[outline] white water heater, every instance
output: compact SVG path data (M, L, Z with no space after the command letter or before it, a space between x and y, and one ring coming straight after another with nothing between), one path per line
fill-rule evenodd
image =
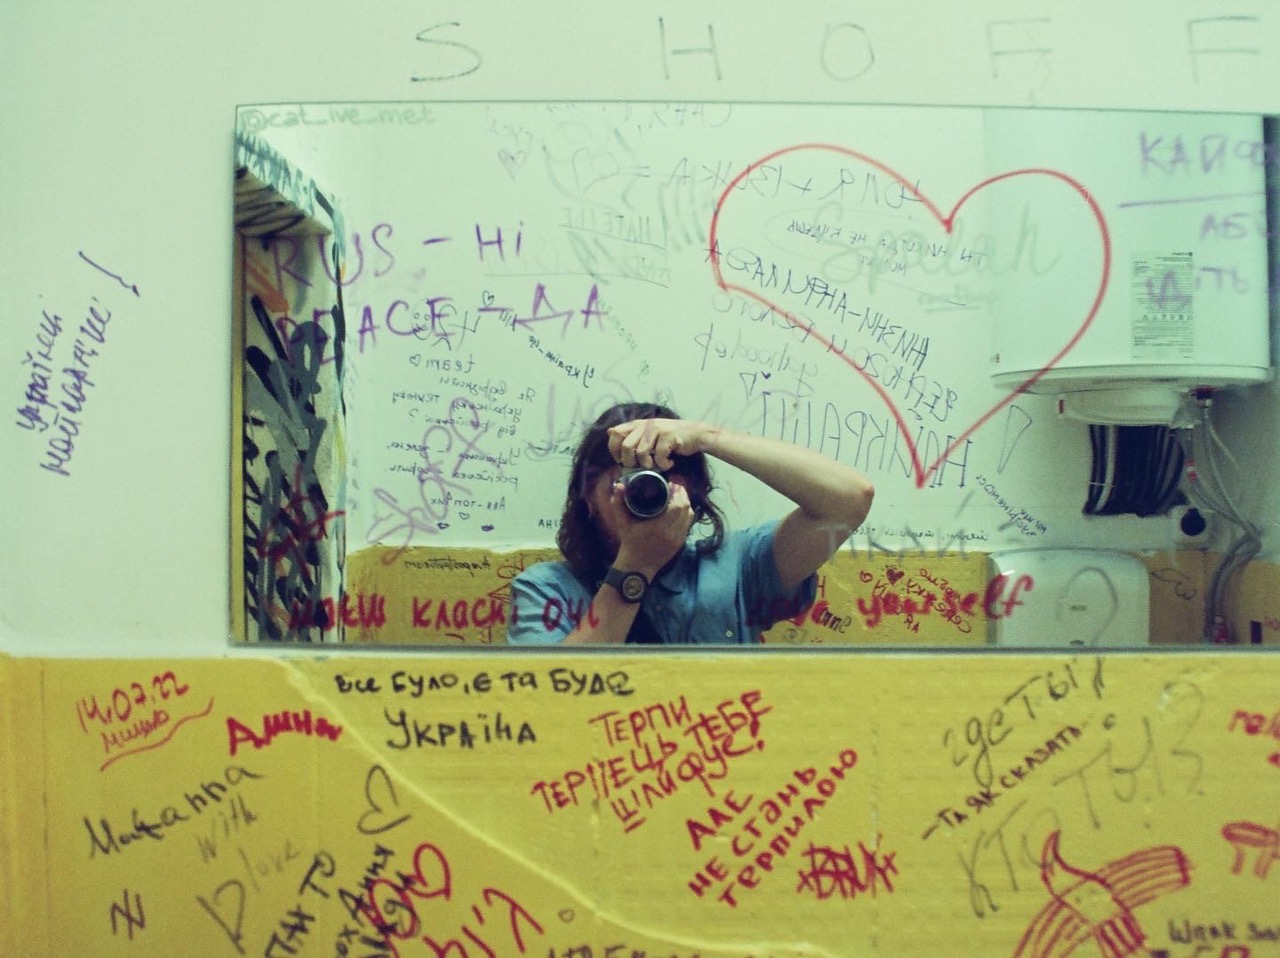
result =
M1262 383L1270 378L1266 158L1261 117L1218 114L994 109L985 113L987 167L997 176L978 192L975 214L984 233L994 334L992 381L999 389L1058 395L1060 412L1094 423L1169 425L1188 391Z

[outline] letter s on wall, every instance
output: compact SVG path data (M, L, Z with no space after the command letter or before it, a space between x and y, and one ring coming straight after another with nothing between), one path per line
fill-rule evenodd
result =
M436 24L421 31L416 35L415 39L420 42L442 47L454 48L459 51L464 51L474 62L467 66L454 72L445 72L429 75L413 75L409 78L414 82L429 82L456 79L470 74L479 69L483 61L481 55L474 48L458 42L446 40L432 39L428 35L441 28L450 27L456 28L462 26L457 21Z

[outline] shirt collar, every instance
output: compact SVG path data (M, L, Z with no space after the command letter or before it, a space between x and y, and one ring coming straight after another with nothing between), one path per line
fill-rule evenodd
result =
M676 556L667 569L655 577L654 585L671 594L682 593L693 589L696 585L698 563L695 545L686 542L681 552Z

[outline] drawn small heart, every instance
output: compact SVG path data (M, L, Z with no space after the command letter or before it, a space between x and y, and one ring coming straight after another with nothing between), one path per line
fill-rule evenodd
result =
M527 153L524 151L513 152L506 150L499 151L499 161L514 180L527 159Z
M563 909L558 912L558 916L563 923L571 923L576 917L575 911L571 909Z
M615 156L609 152L591 153L585 150L579 150L573 154L572 165L576 186L583 194L600 182L620 175L622 170Z
M886 576L890 584L896 584L904 575L903 571L895 568L889 568L886 572Z
M411 816L406 813L393 818L393 814L399 811L399 800L393 780L385 768L380 765L373 765L366 776L364 793L368 808L357 821L357 828L362 834L371 835L380 834L394 828L408 820Z
M779 149L750 164L727 184L716 204L710 223L708 238L713 279L722 291L741 294L800 326L800 322L786 306L750 288L727 281L723 272L721 249L733 249L740 236L724 241L722 220L727 207L746 208L764 194L757 187L756 172L767 166L761 176L768 174L784 156L804 153L833 155L841 162L853 160L874 170L867 178L888 177L906 200L916 201L950 238L959 211L981 191L1022 178L1040 178L1073 191L1097 227L1101 253L1095 296L1076 327L1066 338L1060 349L1039 369L966 426L962 424L947 429L948 435L959 434L926 466L902 413L885 387L831 341L808 325L805 341L808 349L817 346L839 357L875 391L890 412L910 453L915 485L922 489L936 470L985 423L1062 361L1081 339L1098 313L1109 281L1111 261L1110 233L1102 211L1086 188L1065 173L1049 169L1021 169L994 175L969 188L946 214L916 186L916 182L874 158L859 151L827 143L806 143ZM747 235L764 224L751 221L747 211L747 223L734 223L736 231ZM1090 289L1087 277L1080 286ZM778 211L770 209L767 215L776 216Z
M420 366L421 358L420 354L412 354L409 358L410 364L415 367Z

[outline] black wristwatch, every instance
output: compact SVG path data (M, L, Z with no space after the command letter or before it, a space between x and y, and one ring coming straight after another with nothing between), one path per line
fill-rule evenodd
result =
M637 603L642 600L650 585L649 581L644 574L635 571L629 572L623 572L615 567L610 567L604 578L604 583L615 588L624 600L629 603Z

